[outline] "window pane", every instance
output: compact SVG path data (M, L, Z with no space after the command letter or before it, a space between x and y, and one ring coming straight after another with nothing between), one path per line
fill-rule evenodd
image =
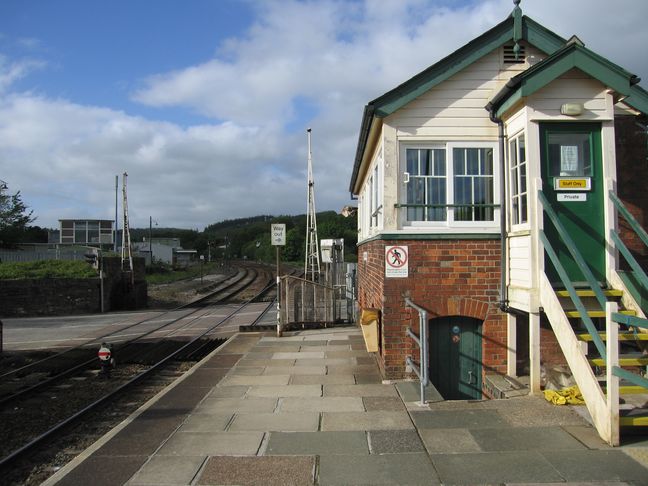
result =
M406 149L407 168L407 172L413 175L418 175L418 149Z
M547 145L551 171L550 176L592 176L591 170L592 166L590 150L590 137L588 133L547 133Z
M519 153L518 158L520 163L524 162L526 161L525 146L525 140L524 135L521 135L518 139L518 147Z
M518 224L520 223L519 218L520 220L519 213L519 205L518 198L514 197L512 201L512 220L513 224Z
M527 186L526 167L526 163L525 163L520 166L520 193L526 193L527 191Z
M455 148L453 151L454 170L455 176L460 175L466 175L465 162L465 149Z
M441 149L434 149L435 169L434 175L441 176L446 176L446 161L445 150Z
M493 175L493 149L480 149L481 153L481 157L483 166L482 169L482 174L487 175Z
M480 173L480 156L482 155L480 149L476 149L465 149L466 153L467 161L467 174L475 175Z
M429 175L432 173L431 169L431 165L432 161L430 160L431 154L431 150L419 150L420 160L420 175Z
M472 220L472 179L468 177L456 177L454 186L455 192L455 205L458 205L455 209L455 220L460 221L468 221Z
M525 194L520 197L521 207L521 214L520 219L521 219L520 223L526 223L528 219L527 214L528 209L527 206L527 195Z
M439 178L430 178L428 181L428 204L433 205L446 205L446 190L445 179ZM430 221L442 221L446 220L446 207L433 207L428 209L427 214L427 219Z

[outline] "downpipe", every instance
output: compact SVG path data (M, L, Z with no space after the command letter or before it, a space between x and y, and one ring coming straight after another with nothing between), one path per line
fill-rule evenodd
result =
M501 177L500 190L500 234L501 238L500 251L500 285L499 308L502 312L509 313L511 312L509 305L507 288L506 283L506 265L508 253L507 251L506 230L506 189L505 182L506 178L505 155L505 145L504 122L491 111L490 114L490 120L498 125L498 132L499 152Z

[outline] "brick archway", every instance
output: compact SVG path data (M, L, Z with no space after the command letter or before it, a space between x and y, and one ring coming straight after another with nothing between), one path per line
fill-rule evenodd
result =
M448 298L437 298L429 299L423 306L429 310L431 318L451 316L462 316L474 318L482 321L486 321L489 311L489 303L467 297L452 297Z

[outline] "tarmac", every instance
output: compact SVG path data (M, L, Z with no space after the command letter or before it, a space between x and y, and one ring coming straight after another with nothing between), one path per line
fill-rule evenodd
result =
M383 382L373 355L366 352L362 336L357 326L294 332L279 338L263 333L237 334L44 483L44 485L144 486L157 485L317 485L549 484L648 485L648 434L625 441L623 447L611 448L599 439L596 432L573 406L553 406L542 398L532 396L500 400L444 401L432 391L430 404L420 406L417 382Z

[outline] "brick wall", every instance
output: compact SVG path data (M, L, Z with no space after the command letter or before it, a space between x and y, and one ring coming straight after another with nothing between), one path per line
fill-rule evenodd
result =
M482 355L484 371L506 372L506 317L498 310L500 274L500 239L481 240L423 240L373 241L359 245L358 282L358 300L361 308L377 308L381 310L380 365L385 378L397 379L405 376L405 356L417 354L418 350L405 332L409 325L417 329L418 313L404 306L404 297L408 296L412 301L428 310L430 318L450 316L472 317L483 321ZM384 278L384 247L391 245L408 246L409 260L409 278ZM364 262L364 252L368 257Z
M644 229L648 226L648 194L644 181L648 180L648 142L645 127L639 124L636 116L616 116L615 121L616 153L617 165L617 190L619 197ZM630 227L623 217L618 217L621 238L644 267L648 269L648 251L643 243Z

